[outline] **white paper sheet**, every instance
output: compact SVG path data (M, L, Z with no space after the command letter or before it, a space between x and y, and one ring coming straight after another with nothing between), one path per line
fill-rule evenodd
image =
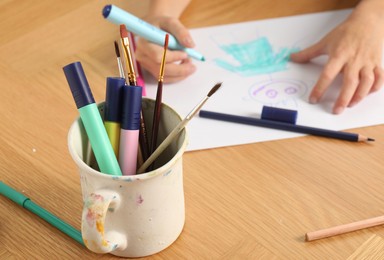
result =
M163 102L175 108L184 118L200 100L202 100L216 82L223 82L221 89L210 98L203 108L205 110L238 115L259 117L263 105L298 110L297 124L336 130L341 130L384 123L384 94L383 90L369 96L356 106L352 108L348 108L340 115L335 115L331 113L334 102L341 84L341 76L338 77L319 104L312 105L307 102L310 91L319 76L326 57L320 58L309 64L297 64L290 62L279 64L279 55L283 55L285 51L297 48L302 49L319 40L328 32L347 17L351 10L334 11L266 20L202 28L190 31L196 43L196 49L205 55L206 61L202 62L194 61L198 69L194 74L185 80L172 84L165 84L163 92ZM195 150L295 137L300 134L202 118L196 116L187 126L190 138L188 150ZM248 51L244 58L250 57L250 68L244 67L223 49L224 45L230 46L237 45L243 46L236 55L242 55L242 49ZM156 98L157 83L153 81L147 83L147 97ZM250 53L249 43L256 44L261 43L261 47L269 57L261 57L262 53ZM256 57L261 60L265 58L267 65L263 69L263 65L252 66L252 59ZM265 49L269 43L273 51Z

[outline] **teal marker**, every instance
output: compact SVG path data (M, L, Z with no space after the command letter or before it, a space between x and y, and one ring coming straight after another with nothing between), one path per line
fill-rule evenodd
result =
M156 44L163 46L166 32L152 25L133 15L114 5L106 5L102 11L104 18L117 25L124 24L128 30L137 35L142 37L147 40ZM168 49L181 50L187 53L191 57L201 61L205 61L204 56L195 50L190 48L186 48L179 44L175 37L169 34Z
M53 226L69 236L84 246L84 243L82 237L81 232L76 229L48 211L36 204L27 197L0 181L0 194L1 194L10 199L24 208L35 214L43 219Z
M113 175L122 175L122 173L112 146L109 139L97 106L95 102L81 64L80 62L75 62L67 65L63 68L66 77L81 118L97 162L102 173Z

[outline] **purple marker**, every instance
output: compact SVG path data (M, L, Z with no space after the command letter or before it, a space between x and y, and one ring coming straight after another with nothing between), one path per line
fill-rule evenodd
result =
M129 86L125 85L123 88L123 102L120 137L119 162L123 175L132 175L136 174L137 158L138 154L139 142L139 138L140 118L142 98L142 88L137 86Z

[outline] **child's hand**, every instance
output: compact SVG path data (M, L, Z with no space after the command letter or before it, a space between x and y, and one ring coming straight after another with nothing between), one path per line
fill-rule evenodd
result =
M166 60L164 82L169 83L179 81L186 78L194 72L196 68L186 53L182 51L168 49L166 55ZM139 38L135 55L137 60L143 68L144 68L157 79L159 74L163 53L163 47L149 42L144 39ZM181 23L177 18L162 16L157 17L152 17L146 20L150 23L169 33L175 37L181 45L189 48L193 48L194 44L189 32Z
M317 103L334 80L339 73L343 73L343 82L341 87L339 96L333 108L333 113L338 114L342 113L345 108L354 106L370 93L379 90L384 82L384 72L382 66L382 55L384 35L383 19L382 15L376 15L374 10L372 11L368 5L364 6L362 1L362 5L357 7L348 19L333 30L317 43L297 53L291 54L291 61L303 63L323 54L327 54L329 58L322 72L309 97L310 103Z

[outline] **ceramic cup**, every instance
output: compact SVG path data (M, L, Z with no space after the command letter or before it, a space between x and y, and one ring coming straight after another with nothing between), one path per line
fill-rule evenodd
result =
M156 161L155 169L146 173L129 176L114 176L101 173L97 169L97 165L91 155L91 151L87 136L81 120L77 118L72 125L68 134L68 141L69 151L78 168L80 176L83 200L82 225L81 229L84 242L88 249L97 253L110 253L118 256L129 257L141 257L157 253L172 244L178 237L183 229L185 218L185 212L183 182L182 156L186 149L188 137L185 128L180 134ZM182 119L179 114L163 103L158 138L159 144ZM142 107L148 133L150 133L154 103L152 99L143 99ZM104 103L100 103L99 109L103 115Z

